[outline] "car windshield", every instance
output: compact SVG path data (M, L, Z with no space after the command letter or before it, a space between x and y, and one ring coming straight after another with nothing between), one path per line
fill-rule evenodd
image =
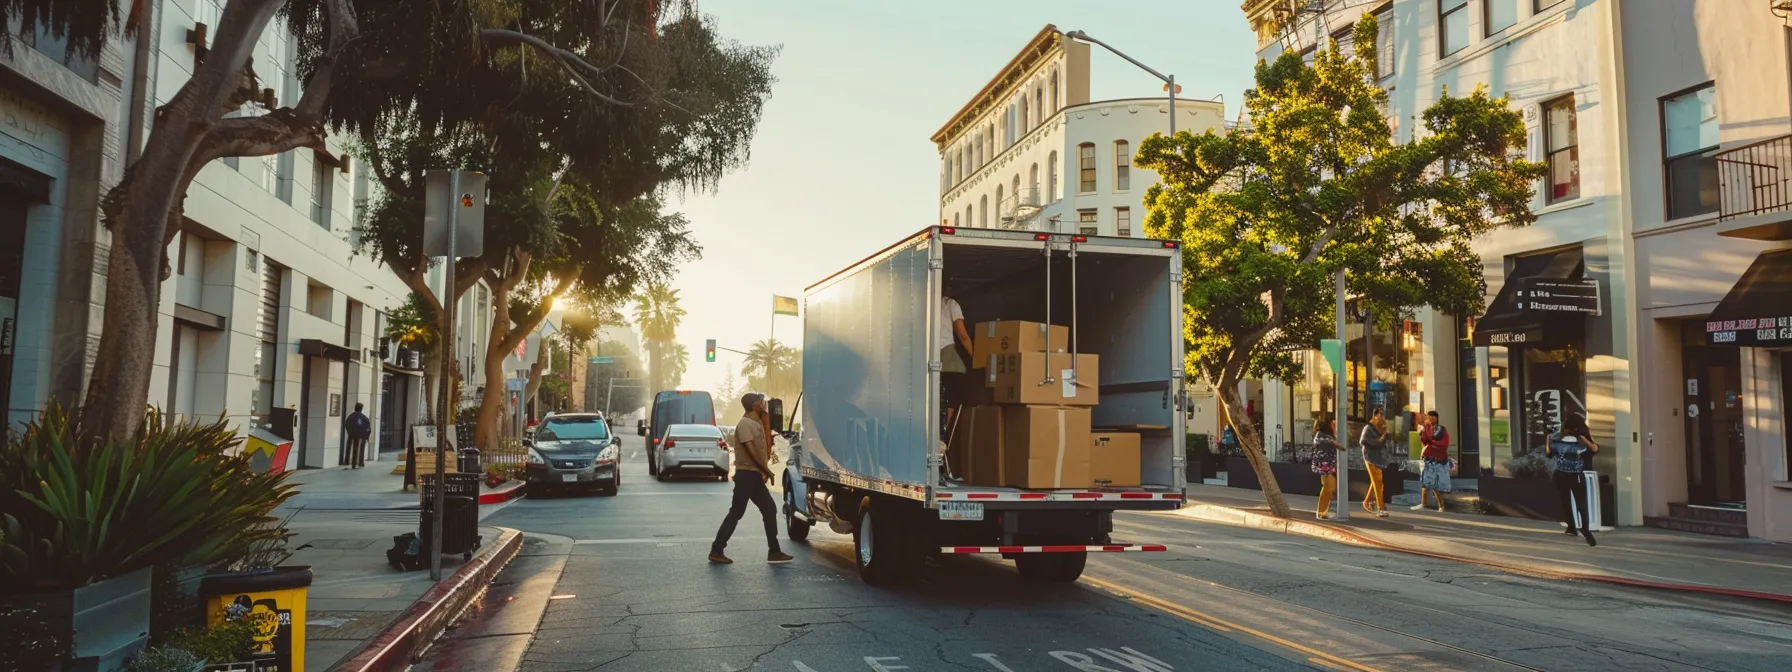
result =
M597 417L579 417L573 418L555 417L549 419L537 429L537 442L545 442L571 440L607 440L610 436L607 424Z

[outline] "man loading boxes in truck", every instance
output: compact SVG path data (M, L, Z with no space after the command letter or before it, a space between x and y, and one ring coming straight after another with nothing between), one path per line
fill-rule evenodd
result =
M937 226L918 233L810 287L805 293L804 399L797 402L803 431L791 434L784 495L786 522L792 538L801 540L816 523L853 535L859 572L869 582L911 579L932 553L997 553L1014 560L1024 579L1067 582L1080 576L1089 552L1164 550L1160 545L1114 543L1113 511L1174 509L1181 505L1184 474L1180 257L1174 242ZM950 453L941 447L943 413L915 411L938 408L945 367L934 344L941 323L942 287L949 281L964 313L1018 318L972 326L972 363L982 384L959 420ZM964 480L941 480L948 457L965 468Z

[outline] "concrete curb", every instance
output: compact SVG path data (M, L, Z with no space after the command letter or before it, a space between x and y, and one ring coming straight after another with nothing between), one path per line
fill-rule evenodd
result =
M1214 504L1192 503L1176 512L1180 515L1209 522L1276 531L1330 540L1335 542L1490 567L1514 573L1563 580L1587 580L1636 587L1738 597L1792 604L1792 595L1701 585L1651 581L1611 575L1561 571L1503 562L1484 558L1414 549L1388 543L1338 526L1315 522L1279 518L1265 513Z
M478 504L485 505L504 503L524 496L527 484L523 481L512 480L490 491L482 491L478 499Z
M479 596L498 574L521 551L523 536L519 530L500 527L499 538L421 596L399 619L365 643L335 669L344 672L395 672L407 669L442 632Z

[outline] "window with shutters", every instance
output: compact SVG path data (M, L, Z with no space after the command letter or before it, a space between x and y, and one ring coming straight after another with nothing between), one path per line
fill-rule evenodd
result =
M1130 207L1115 207L1116 235L1122 237L1132 237L1132 225Z

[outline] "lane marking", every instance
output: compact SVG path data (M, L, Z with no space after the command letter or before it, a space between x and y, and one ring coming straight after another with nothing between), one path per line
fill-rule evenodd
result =
M1127 597L1136 602L1140 602L1197 624L1225 632L1233 629L1331 663L1345 669L1360 672L1382 672L1376 668L1363 665L1253 628L1228 621L1099 579L1085 576L1079 580L1115 594Z
M571 542L575 545L602 545L625 544L653 544L678 543L711 542L713 538L702 538L690 537L688 538L644 538L622 539L579 539Z

